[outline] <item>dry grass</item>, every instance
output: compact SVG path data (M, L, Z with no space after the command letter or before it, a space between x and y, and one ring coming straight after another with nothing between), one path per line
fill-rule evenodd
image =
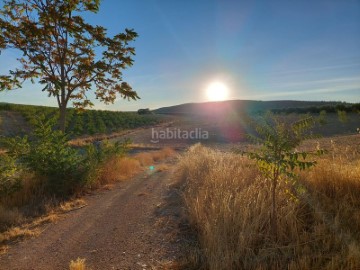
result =
M29 237L33 237L39 235L40 233L41 232L37 229L30 229L26 226L24 227L14 227L9 230L5 232L0 234L0 245L5 244L11 242Z
M154 162L154 160L152 154L149 152L143 152L135 155L134 158L140 162L141 166L148 166L153 164Z
M7 196L3 198L0 198L0 204L12 207L16 207L25 205L30 204L33 200L43 196L44 192L44 184L43 186L44 181L42 179L38 178L33 174L28 172L21 172L21 188L16 192L10 196Z
M91 186L93 187L108 186L111 184L129 179L137 174L142 171L146 166L152 165L161 160L174 156L176 152L170 148L165 148L155 151L143 152L136 154L132 157L122 157L116 156L112 157L105 162L98 168L96 177L93 182L96 183ZM160 166L159 171L166 170L166 166Z
M86 266L85 261L86 261L85 259L77 258L74 262L72 259L69 265L69 269L72 270L86 270Z
M156 173L157 172L161 172L166 171L170 169L170 166L166 164L161 164L157 166L155 166Z
M81 199L75 199L73 200L64 202L60 204L59 208L60 212L62 212L64 213L79 209L83 208L83 207L87 206L85 200Z
M34 202L41 196L43 187L42 182L31 174L23 171L22 176L22 188L10 196L5 196L0 199L0 232L12 226L16 226L27 220L25 217L27 215L28 209L33 208L32 206L36 204ZM25 205L28 206L25 211L23 209Z
M156 162L170 157L174 156L176 152L175 151L174 149L167 147L164 148L158 151L155 151L152 153L153 159Z
M224 153L196 145L191 148L181 159L178 166L177 178L184 183L184 196L189 222L197 233L199 247L194 246L193 254L201 254L193 260L193 267L199 269L219 270L244 269L360 269L360 155L348 162L345 154L335 158L331 155L322 158L317 167L308 172L302 173L296 188L283 183L278 190L278 238L276 242L272 236L269 221L271 204L268 184L262 179L252 161L234 154Z
M5 254L8 252L9 248L9 246L5 245L1 246L0 247L0 255Z
M51 223L57 221L59 217L57 213L53 211L52 210L49 214L33 219L31 222L25 223L25 220L21 226L12 226L3 232L0 233L0 248L3 248L8 243L24 239L29 237L33 237L39 235L40 231L39 227L44 224L49 223Z
M156 162L163 160L167 158L175 156L176 152L175 150L169 147L166 147L162 149L155 151L138 153L133 157L138 160L142 166L147 166L152 165Z
M87 204L81 199L76 199L66 202L62 203L57 207L58 203L52 202L45 206L47 213L41 216L33 218L34 217L24 217L23 213L18 208L14 208L5 207L0 205L0 219L1 223L0 242L0 248L1 252L7 252L6 244L9 243L31 237L37 236L40 232L39 227L44 224L56 222L59 218L59 215L67 212L81 208Z
M97 182L96 180L97 185L101 186L121 181L128 179L141 171L141 167L139 161L133 158L126 157L122 157L114 156L101 165L98 171Z
M5 207L2 205L0 205L0 229L1 229L14 225L18 224L24 220L23 214L19 210L17 207L13 207L9 208L10 207Z

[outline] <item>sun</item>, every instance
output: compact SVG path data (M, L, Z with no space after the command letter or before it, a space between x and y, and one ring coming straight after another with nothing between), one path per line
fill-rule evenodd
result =
M206 94L208 98L208 100L213 101L222 101L228 99L229 93L228 87L223 83L221 82L213 82L207 87L206 92Z

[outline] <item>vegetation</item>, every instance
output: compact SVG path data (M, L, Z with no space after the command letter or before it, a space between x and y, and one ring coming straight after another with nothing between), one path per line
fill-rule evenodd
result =
M23 54L19 59L21 67L11 71L9 75L0 75L0 90L19 88L24 81L29 80L34 84L35 80L44 85L42 91L46 91L48 95L56 98L59 109L59 127L65 133L67 107L70 100L75 107L82 109L93 105L86 93L95 87L95 97L106 104L114 102L118 93L123 98L135 100L139 98L136 92L122 78L122 70L134 64L131 56L135 55L135 49L129 45L138 35L133 30L125 29L124 33L117 34L112 37L107 36L107 30L101 26L93 26L85 21L82 13L90 12L95 13L99 10L100 0L94 0L78 1L80 0L55 1L33 0L4 0L0 14L0 49L15 48Z
M51 120L40 119L35 125L35 129L31 135L31 140L28 136L9 138L2 140L7 152L1 156L6 160L11 160L14 170L18 167L35 174L39 179L44 179L43 188L51 195L64 195L72 193L79 187L84 184L85 178L89 170L94 167L95 163L101 162L104 158L104 156L114 154L107 147L103 150L93 150L94 146L89 146L84 157L79 151L71 147L67 143L68 139L66 135L60 131L53 131L53 124ZM10 182L9 178L14 178L13 183L19 175L7 173L7 178L2 179L2 183ZM120 152L121 150L114 146L113 152Z
M51 211L58 208L64 209L63 202L82 193L86 190L128 179L143 170L146 165L142 156L126 157L130 140L113 143L107 141L99 142L88 145L84 148L73 148L69 145L67 136L60 131L53 129L55 119L38 119L31 134L20 137L2 138L1 142L6 150L0 154L1 161L0 166L0 251L3 245L16 239L37 234L37 225L56 219ZM174 151L170 149L164 149L147 154L149 165L153 165L159 160L173 155ZM31 221L35 218L40 216L40 221Z
M145 108L147 109L139 109L138 112L137 110L138 114L142 115L143 114L152 114L152 113L149 108Z
M81 136L86 134L91 135L101 133L107 133L151 125L158 123L159 121L154 115L140 115L136 113L128 112L103 111L101 110L87 110L79 113L75 109L67 108L66 132L71 137ZM3 103L0 103L0 111L2 110L20 112L26 121L30 126L34 126L37 122L40 115L48 119L59 116L56 108L40 106L23 105Z
M46 209L46 203L55 199L59 201L85 189L93 187L104 177L102 168L111 160L123 159L128 148L129 141L113 143L105 142L97 146L90 145L85 149L76 149L69 146L67 136L60 131L53 131L54 120L40 119L35 125L35 129L29 136L8 138L1 139L6 151L0 155L1 162L0 185L1 196L0 201L0 208L5 211L0 216L0 231L5 229L9 226L18 224L22 219L17 208L27 205L25 215L30 216L42 214ZM125 177L130 174L123 171Z
M53 124L51 120L39 119L35 126L31 141L27 136L23 137L10 138L5 141L6 147L8 151L5 156L15 159L31 171L35 173L40 177L45 177L47 180L46 185L46 189L55 194L68 194L81 180L84 168L82 158L74 148L70 147L67 143L68 139L66 135L60 131L53 131Z
M296 149L302 141L312 136L308 132L316 122L311 116L297 120L291 123L278 116L269 113L262 118L248 121L255 131L255 135L248 135L251 140L260 146L260 148L246 153L251 159L256 160L258 168L266 181L270 181L271 189L272 207L270 220L274 237L277 238L277 210L276 199L277 189L281 181L293 181L294 188L298 184L294 181L296 176L293 172L297 169L303 170L308 169L315 165L316 161L307 161L306 157L312 153L304 151L300 152ZM316 152L320 153L320 149Z
M312 113L317 114L322 112L322 111L326 113L336 113L340 111L346 112L348 113L352 112L356 113L360 112L360 103L356 103L352 104L345 104L323 105L319 106L297 107L292 107L277 109L272 109L271 111L278 114L283 113L289 114L292 113L302 114L307 113Z
M86 261L85 259L77 258L75 261L73 260L72 259L69 265L69 269L72 270L86 270L86 266L85 261Z
M277 201L277 209L278 238L274 240L269 215L272 207L271 182L265 180L263 175L254 161L245 156L217 151L198 145L192 146L179 161L177 176L178 180L183 183L183 192L186 209L186 215L197 239L188 249L189 269L208 269L212 270L251 269L358 269L360 265L360 234L358 229L360 225L360 149L332 144L329 149L329 153L317 158L317 166L305 171L300 172L297 180L302 186L301 190L295 188L291 182L281 181L276 191ZM302 145L303 149L308 149L312 145Z

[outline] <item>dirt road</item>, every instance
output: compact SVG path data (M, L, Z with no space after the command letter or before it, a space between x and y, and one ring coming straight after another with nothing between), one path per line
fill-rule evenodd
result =
M162 210L168 197L172 171L153 172L149 171L143 173L132 180L115 185L113 189L98 191L91 195L85 197L87 206L78 210L70 212L55 223L46 225L40 236L11 246L8 253L0 256L0 270L31 269L41 270L62 269L69 269L69 262L79 257L86 259L86 264L91 270L122 269L161 269L162 262L174 260L179 254L180 247L176 244L169 242L169 229L159 225L159 220L166 218L166 215L174 215L173 211Z

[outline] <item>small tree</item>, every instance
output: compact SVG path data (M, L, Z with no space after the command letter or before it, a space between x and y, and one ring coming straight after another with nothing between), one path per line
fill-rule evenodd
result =
M11 71L9 75L0 75L0 91L20 88L22 83L26 80L31 80L34 84L35 80L44 85L43 91L56 98L60 112L59 126L61 130L65 132L66 116L66 109L71 99L75 107L82 109L94 105L86 94L94 86L96 98L105 103L113 103L118 93L121 97L135 100L139 98L137 94L127 83L122 81L122 70L134 64L131 56L135 55L135 49L128 44L137 37L137 33L126 28L124 33L120 33L112 37L107 37L107 30L101 26L93 26L85 22L80 13L87 11L97 13L100 0L4 0L3 7L0 11L0 49L14 48L19 50L24 54L18 59L22 67Z
M313 136L307 131L315 125L315 120L311 117L306 117L290 123L278 115L267 113L265 117L256 121L251 119L247 121L254 130L254 134L249 134L248 137L254 142L260 145L259 149L245 153L251 158L255 160L262 174L266 180L270 181L271 185L272 208L270 222L274 237L277 239L277 232L276 193L279 181L294 177L294 169L298 168L302 171L316 165L316 161L305 161L310 152L300 152L296 150L302 141ZM318 153L322 152L319 149Z
M323 125L327 124L326 117L326 110L321 110L319 114L319 117L318 122L321 124L319 125Z
M348 122L348 120L347 115L345 110L338 110L337 112L339 121L344 124L344 123Z

